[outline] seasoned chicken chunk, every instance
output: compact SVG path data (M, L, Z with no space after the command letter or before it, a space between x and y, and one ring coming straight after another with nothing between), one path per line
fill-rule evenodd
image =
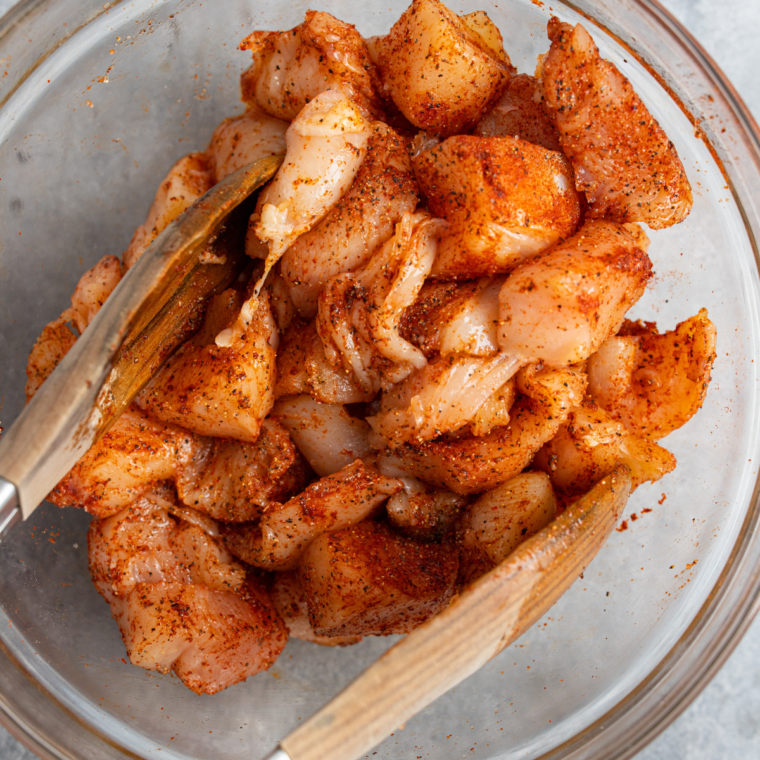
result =
M292 322L281 343L277 355L277 381L275 387L275 398L292 395L309 394L317 401L327 404L346 404L370 401L374 395L374 391L365 392L356 385L354 375L342 366L334 366L327 360L323 343L317 332L315 321L307 323L299 318Z
M577 496L587 491L595 482L612 472L619 463L627 464L631 472L633 489L648 481L655 482L674 469L676 465L675 457L666 450L654 443L632 434L619 422L613 419L591 399L586 399L583 404L573 410L554 438L539 451L533 462L533 466L549 474L555 488L565 496Z
M496 428L486 435L446 438L395 447L383 453L380 459L397 464L421 480L439 488L444 488L459 494L477 494L491 489L517 475L529 464L540 447L553 437L572 409L581 403L586 387L586 376L573 369L543 370L531 365L518 373L517 384L521 395L510 409L508 426ZM384 471L385 465L378 460L378 467Z
M78 283L71 300L72 306L68 309L56 320L46 325L30 353L26 370L28 379L25 390L27 403L38 389L76 342L76 336L67 325L70 321L81 335L121 280L122 275L120 261L115 256L105 256L83 274Z
M215 536L214 522L199 520L194 524L175 519L170 512L172 505L158 497L149 497L108 519L92 521L88 538L91 573L96 586L109 603L120 628L130 659L134 665L164 673L173 670L187 686L197 693L213 694L270 666L285 646L287 639L286 629L264 591L229 554Z
M580 24L572 26L553 17L547 27L552 44L540 70L546 107L555 120L562 148L575 169L576 188L586 193L590 218L608 218L618 222L645 222L655 230L679 223L688 215L692 205L692 191L683 166L672 143L627 80L613 64L602 58L588 31Z
M543 94L541 83L534 77L524 74L511 77L504 93L492 108L476 126L473 133L480 136L497 137L509 136L518 138L553 151L561 151L558 132L543 105Z
M342 366L364 392L373 394L382 388L399 382L427 364L427 359L421 351L400 336L399 326L404 312L414 301L431 269L436 253L436 238L443 224L425 212L405 213L395 229L395 233L372 257L366 266L358 272L339 275L329 280L319 297L317 328L324 345L327 358L334 366Z
M485 357L494 356L500 352L498 340L499 314L499 294L506 277L486 277L466 282L444 282L428 279L414 303L404 311L399 327L400 336L419 348L430 359L437 353L444 355L459 354Z
M271 502L281 502L301 491L307 482L308 468L286 429L275 420L267 418L262 424L259 436L254 444L232 439L197 438L193 446L184 449L177 469L176 488L182 502L225 522L245 522L257 518Z
M402 485L398 480L382 476L373 468L357 460L334 474L324 477L284 504L271 504L257 526L225 526L223 533L227 545L234 554L250 564L269 570L286 570L294 567L306 546L321 534L330 531L341 530L359 522L370 515L393 494L401 490Z
M48 496L52 503L60 507L81 507L91 514L102 517L114 514L163 481L173 479L176 475L178 459L182 451L189 450L195 441L193 435L178 427L154 421L133 406L126 410L106 434L88 450Z
M79 507L99 517L112 515L164 481L175 483L181 502L214 517L233 523L254 520L271 501L284 499L299 491L306 482L307 471L304 462L285 430L272 420L265 421L259 438L255 443L199 437L177 426L154 421L133 406L124 412L108 432L86 453L48 496L50 501L60 507L68 506Z
M365 420L351 416L344 405L318 402L308 395L286 396L275 403L273 414L288 432L314 471L322 477L335 473L358 459L362 459L371 453L369 442L371 428Z
M365 118L360 109L338 90L324 90L307 104L288 128L285 138L287 147L284 162L273 179L259 195L253 221L253 231L260 241L268 245L265 272L257 287L257 294L268 272L292 243L301 235L309 230L335 205L351 186L365 157L367 144L372 132L370 122Z
M481 436L489 434L495 428L508 426L511 416L511 410L516 398L517 388L514 376L506 382L495 391L483 404L472 419L470 425L470 430L473 436Z
M367 521L346 530L324 534L310 545L300 563L300 575L305 590L312 629L319 635L385 635L409 632L426 620L446 607L453 594L458 564L456 554L450 546L418 543L407 537L396 535L384 524Z
M234 331L231 339L204 346L192 340L179 349L137 397L138 406L157 419L180 425L198 434L217 437L230 437L249 442L256 442L263 419L270 411L274 401L276 327L269 306L268 296L265 292L257 301L257 305L243 331Z
M437 0L414 0L387 35L372 41L373 53L381 75L384 94L388 95L407 119L421 129L448 135L466 131L474 126L502 92L513 69L503 47L501 35L484 12L459 17Z
M375 250L393 235L395 226L405 213L413 213L418 201L417 187L413 176L405 141L397 132L381 122L374 122L366 156L350 189L328 213L320 223L301 236L288 248L281 261L281 271L299 313L310 318L316 315L318 294L329 278L344 272L351 272L365 265Z
M432 213L448 222L449 226L441 235L432 276L444 279L467 279L512 271L523 259L542 251L558 240L574 233L580 217L579 199L573 185L573 171L564 155L511 136L489 137L458 135L417 154L412 161L415 174Z
M123 255L122 261L125 272L133 265L146 249L165 228L214 185L213 169L205 153L192 153L178 160L159 187L144 224L137 228L127 249Z
M576 235L521 266L509 276L500 291L500 319L499 342L503 351L558 366L572 364L585 360L609 337L618 329L627 311L643 294L652 270L651 261L628 230L614 223L591 220Z
M326 12L307 11L303 23L291 30L278 32L255 31L243 40L240 46L242 50L251 50L254 64L240 77L244 101L254 103L276 118L289 121L295 119L306 105L327 89L340 90L358 104L379 113L381 103L376 92L377 74L368 52L366 43L354 26L343 22Z
M184 584L199 584L218 591L238 591L244 586L246 573L242 565L235 561L218 538L218 532L213 522L208 525L210 532L183 520L177 519L174 505L157 494L148 494L111 517L93 520L88 533L89 564L93 582L107 601L125 597L140 583L178 582Z
M47 324L33 346L28 359L26 368L27 380L25 387L26 403L30 401L39 388L76 342L77 337L67 324L72 318L71 310L66 310L59 318Z
M121 265L117 257L113 256L105 256L82 276L72 296L72 321L81 335L121 280L122 276Z
M408 442L422 442L459 429L473 420L481 408L520 368L523 363L519 356L501 353L491 357L472 357L464 355L438 356L421 370L415 372L402 382L382 394L379 413L367 419L375 432L395 445Z
M418 479L410 476L404 470L385 464L383 474L400 478L404 488L390 498L386 505L386 509L389 522L402 533L420 541L439 540L450 530L468 502L467 498L449 491L430 487Z
M250 105L243 115L226 119L217 127L213 134L207 152L210 166L215 182L219 182L233 172L249 163L268 156L285 152L285 134L288 127L288 123L269 115L255 105Z
M557 505L549 478L546 474L530 472L518 475L481 496L469 507L461 524L463 534L460 555L459 582L468 583L494 568L510 555L521 543L540 531L555 518Z
M442 343L442 335L451 324L457 337L459 333L460 316L470 311L464 307L472 297L477 297L480 290L480 283L491 279L490 278L472 282L427 280L414 301L403 313L399 325L399 334L406 340L419 348L429 358L440 352ZM487 355L499 352L496 332L491 336L489 330L484 336L478 313L473 330L478 335L478 341L467 340L468 347L475 350L463 352L475 355ZM494 313L498 324L498 292ZM480 337L486 337L481 351ZM493 337L493 346L488 345L490 336Z
M311 626L308 615L308 607L305 594L300 579L299 571L294 571L278 573L270 591L272 601L288 629L290 637L308 641L325 646L347 646L362 641L362 636L318 636Z
M111 608L120 627L131 663L140 667L165 673L172 669L188 688L198 694L213 694L271 667L287 642L287 630L262 589L250 578L243 593L219 592L201 586L167 582L137 585L127 598L115 600Z
M711 377L711 370L716 354L716 328L708 318L706 309L702 309L698 314L679 324L674 330L661 335L653 333L625 336L614 336L605 341L589 360L589 393L613 419L618 420L631 432L654 442L686 423L702 406Z

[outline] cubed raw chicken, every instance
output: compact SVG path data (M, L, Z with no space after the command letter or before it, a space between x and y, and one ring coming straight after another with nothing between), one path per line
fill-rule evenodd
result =
M300 574L306 595L312 629L319 635L386 635L396 633L407 633L447 606L453 594L458 565L456 554L449 545L423 544L396 534L385 524L367 521L346 530L322 535L309 546L300 563Z

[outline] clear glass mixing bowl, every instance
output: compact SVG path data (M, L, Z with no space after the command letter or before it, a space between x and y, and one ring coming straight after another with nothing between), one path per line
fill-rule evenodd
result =
M677 146L695 189L695 208L684 225L651 235L657 280L635 313L668 328L705 305L719 330L719 354L706 404L698 417L664 442L680 460L675 474L634 494L628 512L641 517L613 536L593 564L548 616L488 666L409 722L377 748L377 758L621 758L630 756L673 720L719 667L756 611L760 578L760 537L756 536L758 437L758 279L756 237L760 229L760 153L757 129L734 92L702 50L652 0L587 0L566 4L521 0L457 0L457 13L486 8L504 33L507 50L520 71L530 71L547 46L545 24L552 10L564 19L588 23L604 55L622 68ZM0 387L3 424L9 425L22 408L25 359L42 327L64 309L81 273L105 253L120 254L143 217L161 178L178 156L205 146L216 123L238 109L238 75L249 61L236 44L252 28L287 28L299 22L310 3L228 0L138 0L107 4L85 0L36 0L21 3L0 22ZM348 649L327 649L293 640L272 670L214 697L196 697L173 677L151 674L128 665L117 627L89 579L86 560L86 514L45 505L0 548L0 711L4 723L43 758L255 759L332 696L392 643L374 638ZM407 1L323 0L315 5L355 24L367 35L385 32Z

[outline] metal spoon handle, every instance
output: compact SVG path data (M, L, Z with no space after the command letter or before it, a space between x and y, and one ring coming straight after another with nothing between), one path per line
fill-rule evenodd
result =
M17 522L21 520L21 512L18 502L18 493L16 488L11 482L0 476L0 542Z

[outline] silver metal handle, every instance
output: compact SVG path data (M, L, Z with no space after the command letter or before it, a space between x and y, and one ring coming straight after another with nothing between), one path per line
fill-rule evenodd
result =
M18 501L18 493L14 484L0 476L0 542L5 537L13 526L21 520L22 516Z
M262 759L264 760L291 760L290 755L281 748L279 747Z

